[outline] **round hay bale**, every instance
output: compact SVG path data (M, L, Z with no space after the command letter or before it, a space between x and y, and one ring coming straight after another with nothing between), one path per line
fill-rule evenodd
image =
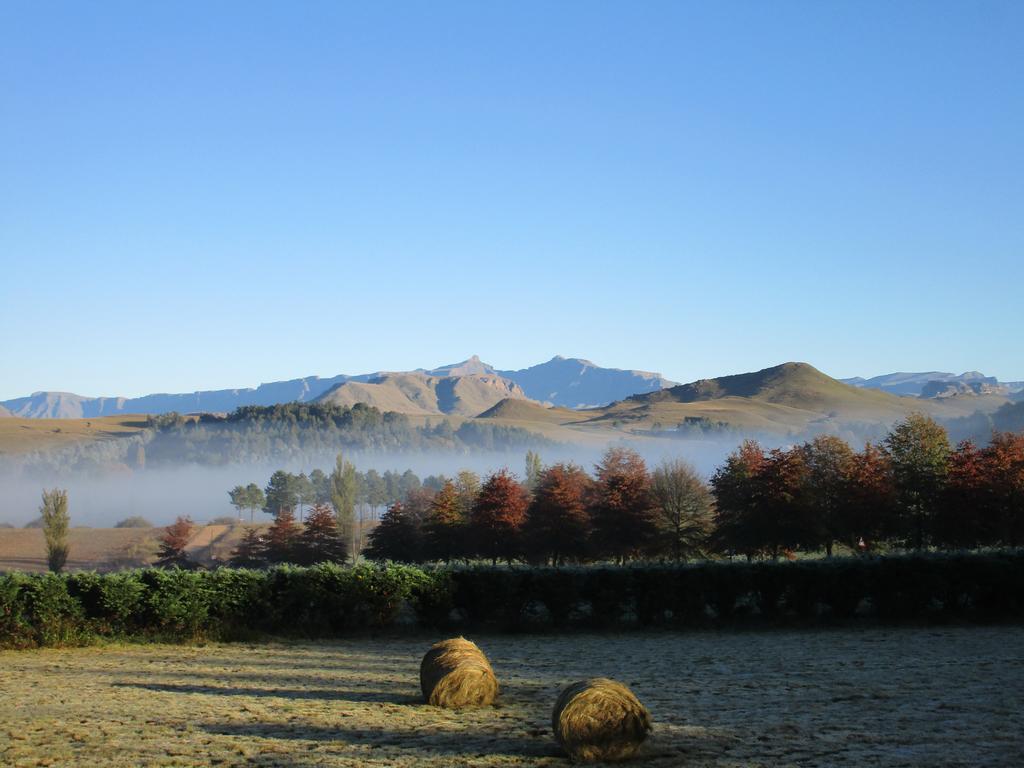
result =
M595 678L570 684L559 695L552 714L552 728L558 743L573 761L615 761L624 760L634 756L651 729L650 717L647 710L626 686L606 678Z
M499 686L493 671L484 653L471 641L459 637L438 642L431 647L422 660L420 670L421 688L425 702L431 705L448 708L459 708L471 706L485 706L491 704L497 695Z

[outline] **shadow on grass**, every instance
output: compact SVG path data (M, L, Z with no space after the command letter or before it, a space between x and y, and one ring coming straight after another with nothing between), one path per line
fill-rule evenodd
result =
M340 659L328 656L323 656L321 661L290 661L286 659L279 660L247 659L236 664L240 667L247 668L267 667L271 669L294 670L333 671L360 671L368 669L377 669L385 671L390 671L403 665L414 666L418 669L419 659L415 659L414 665L408 657L389 660L367 660L347 658ZM235 663L215 659L201 660L189 661L190 665L201 666L218 669Z
M373 703L389 703L401 705L422 704L422 697L406 695L388 691L370 690L308 689L259 688L228 687L187 684L115 682L114 687L143 689L156 692L229 696L244 696L270 698L284 698L300 700L309 699Z
M480 732L448 731L426 728L418 730L389 730L337 727L303 726L269 723L238 724L230 723L205 723L197 726L209 734L239 737L330 742L368 746L372 749L400 750L409 757L435 758L441 755L457 756L462 758L479 757L522 757L533 758L562 756L551 737Z

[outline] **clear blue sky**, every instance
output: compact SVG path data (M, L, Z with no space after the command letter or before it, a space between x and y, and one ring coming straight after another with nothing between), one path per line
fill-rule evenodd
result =
M0 5L0 399L52 388L105 396L240 386L292 377L438 365L476 353L501 368L523 367L562 354L689 380L804 359L836 377L904 370L980 370L1007 380L1024 378L1024 2L438 3L58 3L9 0Z

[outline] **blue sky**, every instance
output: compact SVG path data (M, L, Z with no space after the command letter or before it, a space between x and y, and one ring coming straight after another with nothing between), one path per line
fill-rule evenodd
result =
M1024 379L1024 141L1024 5L1018 2L444 3L11 3L0 4L0 399L49 388L100 396L244 386L285 378L438 365L477 353L500 368L519 368L562 354L691 380L802 359L837 377L902 370L980 370L1003 379Z

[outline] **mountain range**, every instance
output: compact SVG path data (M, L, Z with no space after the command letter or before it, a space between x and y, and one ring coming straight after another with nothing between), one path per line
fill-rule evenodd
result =
M969 371L958 375L953 373L933 371L931 372L899 372L881 375L867 379L860 377L841 379L842 382L859 388L877 389L898 395L924 397L946 397L961 394L1012 394L1024 391L1024 382L1000 382L994 377L986 376L978 371Z
M946 382L943 386L965 386L970 393L929 397L897 395L876 387L851 385L832 378L806 363L791 362L756 371L674 385L655 374L603 370L579 360L567 366L557 357L550 368L564 377L549 377L546 395L585 391L581 378L607 376L619 386L645 387L600 407L576 409L537 400L537 385L524 376L526 388L475 358L458 364L401 373L378 373L361 380L349 376L311 398L312 382L321 389L331 380L309 378L301 389L303 399L347 406L362 403L406 415L413 427L444 422L456 430L473 421L487 434L499 434L489 428L512 428L506 434L530 435L560 444L596 447L620 440L662 442L667 438L710 439L733 444L740 438L790 442L822 434L837 434L854 444L880 440L893 423L914 412L924 412L948 426L952 439L986 441L994 430L1024 430L1024 401L1006 393L972 389L964 382ZM113 416L70 416L59 422L22 417L0 419L0 456L132 436L147 428L146 420L123 417L139 401L121 400L122 411ZM250 396L287 384L283 382L242 392ZM190 402L222 402L198 392ZM99 407L81 398L78 406ZM206 419L211 425L221 420L213 414ZM535 376L540 365L524 370ZM43 404L68 401L40 399Z
M417 414L476 415L506 398L526 398L551 405L576 408L601 406L634 394L653 391L676 384L657 373L601 367L585 359L556 357L549 361L520 370L498 370L475 355L464 361L435 368L401 372L381 372L323 378L316 376L262 384L255 388L198 391L193 393L153 394L135 398L115 397L86 397L72 393L48 391L0 402L0 416L11 415L27 418L93 418L125 414L228 412L245 405L272 405L285 402L325 400L342 404L366 402L379 408Z
M481 414L479 418L531 429L557 439L568 440L567 435L590 435L617 433L621 435L660 436L730 433L749 435L798 435L836 433L849 435L853 440L876 439L893 423L914 412L923 412L946 422L980 414L995 414L1012 403L1005 394L979 394L968 397L923 398L897 395L875 388L853 386L832 378L806 363L791 362L758 371L702 380L632 396L600 408L584 410L545 407L531 401L507 399ZM986 434L992 426L982 426Z

